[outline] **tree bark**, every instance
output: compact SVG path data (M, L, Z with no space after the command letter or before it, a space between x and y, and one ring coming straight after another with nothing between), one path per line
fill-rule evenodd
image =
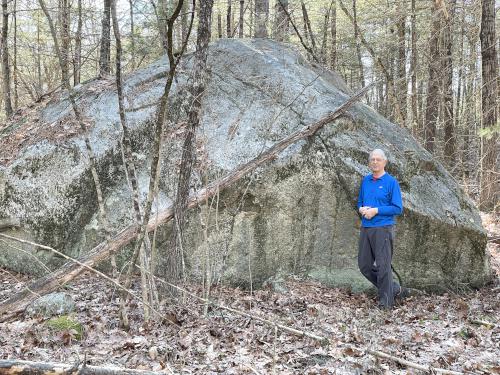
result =
M100 46L99 69L99 73L102 78L107 75L111 73L110 64L110 35L111 31L110 14L111 0L104 0L104 5L102 22L101 39Z
M97 264L109 258L110 254L115 253L135 239L141 235L138 226L134 224L125 228L113 236L111 240L101 243L95 247L87 254L76 262L68 262L55 271L31 283L25 288L8 299L0 303L0 323L20 313L33 301L43 295L51 292L70 281L84 271L94 268ZM202 201L213 196L245 176L268 161L275 159L278 154L297 141L313 136L318 130L337 119L342 115L368 91L370 85L355 94L333 112L325 116L315 123L308 125L284 138L266 151L250 161L237 168L222 178L206 186L190 197L187 204L188 209L196 206ZM174 212L172 204L160 212L157 216L148 221L144 227L144 232L149 232L171 220ZM154 169L151 173L157 173Z
M2 0L2 25L1 42L2 68L3 94L4 104L4 108L6 116L8 117L12 116L13 112L11 97L10 70L9 62L8 41L8 20L9 16L8 9L8 0Z
M498 126L499 109L498 104L499 87L498 80L498 64L496 46L495 13L495 0L482 0L482 11L480 37L481 43L482 69L482 128L490 134L482 138L483 146L483 157L481 183L480 208L486 210L494 210L500 214L500 145L498 133L498 128L494 131L493 127Z
M268 38L268 33L267 29L269 14L269 0L255 0L255 38Z

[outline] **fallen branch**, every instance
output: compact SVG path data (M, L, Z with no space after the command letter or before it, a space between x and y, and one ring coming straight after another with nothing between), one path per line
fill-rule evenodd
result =
M481 325L486 327L489 329L496 327L496 324L491 322L479 320L473 319L469 319L470 323L477 325Z
M88 366L84 364L79 365L79 364L74 365L48 362L37 362L18 360L0 360L0 375L9 375L13 374L34 375L65 374L68 375L72 374L87 375L164 375L164 372L158 372L106 366Z
M381 358L388 359L396 362L405 366L413 368L434 374L458 375L463 375L463 372L458 372L439 368L435 368L431 366L426 366L411 362L404 359L393 356L383 352L367 349L366 352L376 357Z
M90 268L106 259L112 254L124 247L137 237L139 228L137 224L132 224L119 232L108 241L101 243L95 247L85 256L79 259L79 263L69 261L53 272L31 283L22 290L0 304L0 322L5 320L24 311L28 305L41 295L49 293L73 279L86 269ZM346 101L332 113L328 114L318 121L299 130L286 137L264 152L249 162L237 168L224 177L208 185L189 198L188 208L196 207L199 201L203 201L232 184L268 161L273 159L282 151L292 144L315 134L319 129L335 120L343 114L368 91L372 85L368 85ZM173 217L173 207L169 206L148 222L147 231L150 232L160 225L167 223Z
M19 219L17 218L6 218L4 219L0 219L0 231L7 230L13 228L20 228L21 224Z

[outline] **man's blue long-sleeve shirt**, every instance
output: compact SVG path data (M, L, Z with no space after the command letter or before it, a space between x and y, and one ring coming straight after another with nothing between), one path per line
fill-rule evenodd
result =
M362 218L362 227L377 227L389 225L393 225L395 222L394 216L402 213L403 207L400 188L396 179L386 172L380 177L375 179L372 174L367 175L363 180L361 184L357 205L358 209L363 206L378 208L378 214L370 219Z

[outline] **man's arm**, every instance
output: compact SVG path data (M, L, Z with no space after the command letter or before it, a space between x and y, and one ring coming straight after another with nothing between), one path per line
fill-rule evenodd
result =
M390 204L386 206L382 206L378 207L378 215L386 216L401 215L403 210L403 206L400 187L398 182L394 181L391 191L391 199Z

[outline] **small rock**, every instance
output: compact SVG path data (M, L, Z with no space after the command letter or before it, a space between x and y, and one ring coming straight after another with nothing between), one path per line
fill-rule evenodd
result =
M58 293L52 293L41 297L33 302L32 304L27 307L26 312L28 316L41 315L47 317L59 315L65 315L70 313L75 310L75 303L72 297L66 293L60 292Z

